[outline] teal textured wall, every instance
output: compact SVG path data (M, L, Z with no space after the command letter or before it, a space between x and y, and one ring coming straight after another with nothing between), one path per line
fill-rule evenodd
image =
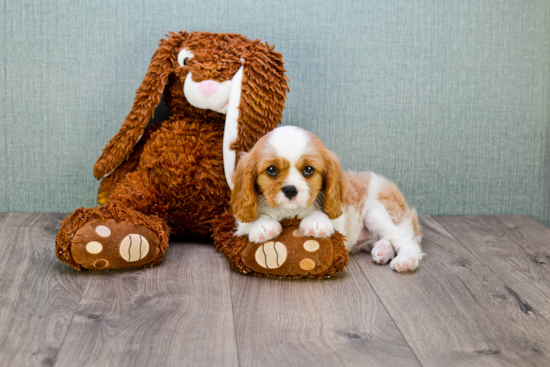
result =
M405 1L378 0L366 1L187 1L127 0L122 1L38 0L0 2L0 211L69 211L79 206L94 206L98 184L92 176L92 167L102 148L118 129L127 113L159 39L169 30L206 30L216 32L237 32L275 44L285 59L291 88L283 123L297 125L314 132L340 156L346 169L377 171L396 181L408 199L423 214L529 214L550 225L550 1L429 0Z

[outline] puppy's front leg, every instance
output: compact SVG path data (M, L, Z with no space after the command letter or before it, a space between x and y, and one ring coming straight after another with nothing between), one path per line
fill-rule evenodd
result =
M331 236L334 232L334 228L328 216L324 213L320 211L314 211L302 219L300 225L300 231L303 235L307 236L311 236L319 238Z
M277 221L266 215L259 215L258 218L251 222L245 223L237 221L238 227L235 235L239 236L248 234L250 242L262 243L274 238L278 237L282 232L282 228L281 224Z

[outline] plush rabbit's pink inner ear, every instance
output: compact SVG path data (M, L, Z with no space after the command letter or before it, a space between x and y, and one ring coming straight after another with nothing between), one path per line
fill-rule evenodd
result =
M232 180L232 176L234 172L236 163L236 151L229 148L237 140L238 136L239 107L241 99L241 94L243 71L243 66L241 66L233 78L231 87L227 113L225 122L223 142L223 155L224 171L227 183L232 191L234 187Z

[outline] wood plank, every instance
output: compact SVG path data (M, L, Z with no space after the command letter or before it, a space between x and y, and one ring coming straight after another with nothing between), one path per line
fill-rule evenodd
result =
M508 236L524 250L529 256L532 262L540 266L545 269L547 273L550 273L550 228L529 216L496 216L498 220L510 229Z
M550 324L542 316L530 309L518 295L518 289L495 275L486 265L463 246L432 217L421 217L424 234L423 246L426 256L417 272L410 274L399 274L391 271L388 266L377 266L372 263L370 254L364 253L354 255L378 295L421 363L426 366L458 365L479 366L489 366L546 365L550 359Z
M513 289L535 310L548 320L550 320L550 229L528 216L443 216L434 218L463 245L467 248L500 278Z
M354 260L350 258L350 263L346 271L334 279L314 280L309 279L295 280L284 280L247 276L237 273L231 273L231 288L240 366L386 366L390 365L409 366L419 366L418 361L403 338Z
M56 259L54 239L64 214L8 213L0 223L0 366L52 366L54 363L87 282L87 278L82 276Z
M57 366L234 366L238 364L229 287L229 267L226 259L210 244L193 244L171 243L163 263L155 267L131 271L115 271L104 273L87 272L90 280L59 356Z
M0 212L0 222L6 217L8 213L6 212Z

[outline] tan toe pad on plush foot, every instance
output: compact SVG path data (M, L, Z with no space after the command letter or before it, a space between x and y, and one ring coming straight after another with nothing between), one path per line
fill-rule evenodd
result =
M333 261L334 255L334 250L330 238L320 238L306 237L301 234L297 226L290 226L283 229L283 231L277 239L261 244L256 244L250 243L243 251L243 263L255 272L274 276L287 277L306 276L319 274L327 270Z
M136 225L130 222L117 222L112 219L106 220L96 219L88 222L76 232L71 245L71 252L74 260L85 268L91 270L105 270L144 266L155 260L160 254L159 240L156 234L144 226Z

